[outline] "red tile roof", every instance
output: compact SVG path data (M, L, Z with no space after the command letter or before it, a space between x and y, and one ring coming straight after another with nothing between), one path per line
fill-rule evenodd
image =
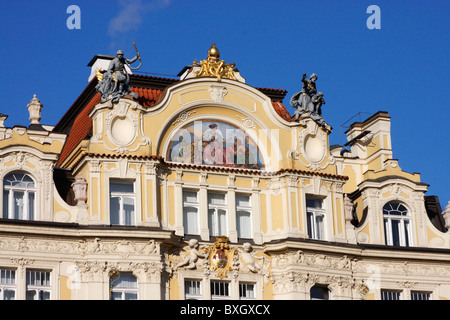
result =
M79 114L74 121L71 129L58 161L57 166L60 166L78 144L81 141L90 135L92 128L92 120L89 116L89 114L93 109L101 100L99 93L98 92ZM130 91L138 93L138 102L145 107L150 107L155 105L158 97L162 90L143 88L138 88L132 87Z

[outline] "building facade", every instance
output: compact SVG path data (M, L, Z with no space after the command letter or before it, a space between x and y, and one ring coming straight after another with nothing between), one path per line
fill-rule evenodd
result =
M130 91L117 99L102 96L98 88L113 57L97 56L88 64L93 68L89 84L55 126L40 125L41 102L35 96L28 106L31 124L27 127L5 127L6 114L0 116L0 209L0 298L73 300L140 299L171 300L196 299L295 299L377 300L386 299L417 300L445 300L450 298L450 206L442 210L435 198L425 196L428 185L422 182L419 174L404 172L392 154L389 112L380 111L360 122L352 123L346 133L348 142L343 146L329 146L332 129L321 116L319 95L310 96L303 90L297 95L300 106L307 98L314 103L292 116L283 104L287 91L279 89L257 88L248 85L235 66L220 60L217 49L212 45L207 59L184 68L176 79L139 75L128 72Z

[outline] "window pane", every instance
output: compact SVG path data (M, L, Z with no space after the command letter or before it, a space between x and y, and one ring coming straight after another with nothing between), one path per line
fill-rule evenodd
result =
M405 244L403 245L408 246L410 245L409 241L410 233L410 224L408 220L404 220L404 225L405 231L404 229L405 239Z
M113 285L114 288L137 288L137 280L135 276L131 273L127 272L122 272L116 280Z
M125 300L137 300L137 293L131 292L125 292Z
M213 193L209 193L208 196L208 203L214 205L224 205L226 204L225 199L225 194Z
M195 191L183 191L183 202L198 203L197 196L197 192Z
M124 221L125 223L125 225L134 225L135 223L134 212L134 198L128 197L124 197L123 200L123 209L125 217Z
M14 219L23 219L24 215L23 216L24 204L24 192L18 191L14 191L13 203L14 205Z
M193 207L185 207L183 210L184 218L183 216L184 226L184 232L187 234L198 234L198 212L197 208Z
M327 287L319 285L314 285L310 290L310 299L313 300L329 300L329 291Z
M250 212L244 211L237 211L237 228L238 238L251 238L251 217Z
M239 290L240 298L243 299L255 299L255 286L254 284L246 283L240 283L239 286Z
M27 290L26 293L26 300L36 300L37 296L37 291L35 290Z
M217 297L224 298L229 297L229 283L227 282L215 281L211 281L211 296L215 296Z
M117 181L111 180L110 183L110 192L125 193L134 193L134 183L129 181Z
M29 192L28 195L28 202L29 200L28 206L29 216L29 220L34 220L34 216L35 200L35 193L33 192Z
M309 238L314 238L314 224L313 213L311 212L307 212L307 224L308 234Z
M111 292L111 300L122 300L122 292Z
M400 300L400 291L386 290L381 290L381 299L384 300Z
M391 220L392 230L392 241L394 246L400 246L399 229L400 221L398 220L393 219Z
M111 197L110 200L110 216L111 224L116 224L116 225L120 223L119 217L120 215L120 198L118 197Z
M250 196L248 195L238 195L237 193L236 198L236 206L246 207L250 207L251 205L250 200Z
M3 218L7 219L8 218L9 198L9 191L5 190L4 189L3 196Z
M39 296L40 300L50 300L50 292L46 291L40 291L40 295Z
M201 282L197 280L186 280L185 283L185 295L191 295L200 296L201 294Z
M4 292L3 299L6 300L15 300L15 290L7 289L5 289ZM1 289L0 291L1 293Z
M227 235L227 220L226 211L224 210L220 209L218 210L219 222L219 236Z
M418 292L412 291L411 294L411 300L430 300L430 298L431 294L428 292Z
M317 239L323 240L324 238L324 230L323 215L317 214L316 217L316 228L317 236L316 234Z
M307 197L306 200L306 206L310 208L319 208L319 209L323 208L323 201L322 199Z

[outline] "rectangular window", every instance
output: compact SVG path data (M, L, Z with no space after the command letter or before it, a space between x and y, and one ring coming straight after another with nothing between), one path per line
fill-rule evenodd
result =
M401 298L401 291L389 290L381 290L381 300L400 300Z
M210 235L213 236L227 236L227 208L226 193L214 193L210 192L212 193L208 193L208 220Z
M135 200L134 181L112 180L110 182L110 221L112 225L135 225Z
M240 194L236 194L236 222L238 238L252 238L252 231L251 210L251 199L250 195Z
M185 299L188 300L198 300L202 299L201 286L201 281L197 280L192 280L188 279L190 280L185 280Z
M308 235L310 239L324 240L326 239L325 234L325 214L326 212L324 208L324 203L323 199L315 197L307 196L306 199L307 219L307 223Z
M429 292L411 291L411 300L430 300L431 298L431 294Z
M16 294L16 271L13 269L2 269L4 268L0 269L0 300L15 300Z
M51 294L51 272L47 271L35 270L26 270L26 300L50 300Z
M256 299L255 290L255 284L251 283L239 283L239 295L241 300L252 300Z
M199 206L198 193L197 191L183 190L183 214L184 234L199 234Z
M213 300L226 299L230 299L230 297L229 282L219 281L211 281L210 285L211 291L211 297Z

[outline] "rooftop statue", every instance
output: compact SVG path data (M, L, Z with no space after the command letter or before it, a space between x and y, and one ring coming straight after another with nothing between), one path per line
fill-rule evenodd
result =
M235 63L226 64L224 60L220 60L220 54L219 50L215 46L214 42L211 47L208 51L208 56L206 60L202 60L199 64L195 59L193 63L194 67L199 66L200 70L196 71L195 74L196 77L209 76L217 77L217 81L220 82L222 78L226 78L230 79L237 80L234 74L233 68L235 67Z
M303 73L302 82L302 90L293 95L290 101L291 106L295 108L294 117L297 121L302 114L308 113L311 118L320 125L325 126L326 124L322 116L322 112L321 107L325 102L322 92L317 92L316 85L315 83L318 77L314 72L307 80L307 75Z
M100 94L103 102L111 98L113 102L117 102L122 97L130 94L137 98L136 94L131 94L130 79L127 71L125 67L126 66L133 70L136 70L140 68L142 64L142 60L134 42L133 43L137 53L135 57L131 59L126 59L122 50L117 51L117 55L110 63L108 68L105 73L101 73L101 69L96 71L96 75L99 82L96 87L96 89ZM141 64L135 68L130 65L139 59Z

